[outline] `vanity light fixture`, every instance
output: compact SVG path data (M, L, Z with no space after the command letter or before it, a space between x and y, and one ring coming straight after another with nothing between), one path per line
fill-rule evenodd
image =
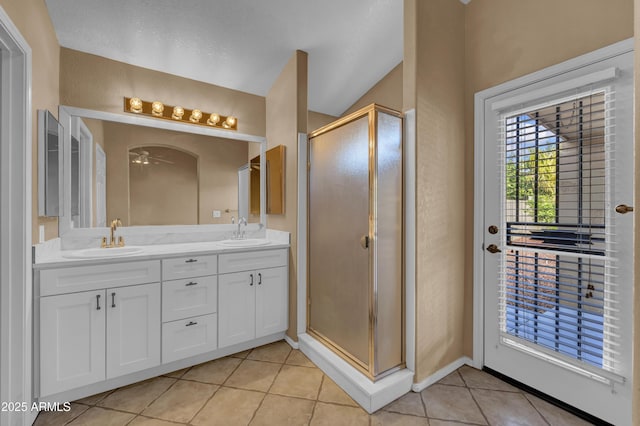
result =
M131 112L137 113L141 113L143 110L143 103L141 99L136 97L129 99L129 103Z
M144 115L155 118L179 121L186 123L231 130L237 130L238 126L238 121L236 117L232 116L222 116L216 113L205 112L199 109L188 109L178 106L166 105L159 101L149 102L136 97L130 98L125 96L124 101L124 111ZM205 116L209 118L203 120Z
M154 101L152 104L152 115L157 117L161 117L163 114L164 110L164 106L162 102L158 101Z

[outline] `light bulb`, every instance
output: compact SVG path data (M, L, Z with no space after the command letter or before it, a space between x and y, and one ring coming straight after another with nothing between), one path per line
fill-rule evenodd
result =
M155 116L161 116L163 115L164 107L163 103L158 101L154 101L152 104L152 114Z
M229 127L233 127L236 123L236 118L232 116L228 116L226 120L225 121L228 125Z
M184 114L184 110L183 108L179 106L175 106L173 109L173 111L172 118L176 120L181 120Z
M218 124L220 120L220 116L218 114L214 113L212 113L207 121L207 124L214 126Z
M194 123L198 123L202 117L202 112L198 109L193 109L191 115L189 118L190 121Z
M142 112L142 108L143 104L141 99L136 97L130 99L129 104L130 102L130 110L135 113L139 113Z

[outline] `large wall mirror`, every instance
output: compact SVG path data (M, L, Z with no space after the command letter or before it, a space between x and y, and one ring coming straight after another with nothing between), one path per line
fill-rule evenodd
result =
M120 218L124 226L193 225L228 224L239 217L239 199L243 197L238 181L238 169L250 162L250 153L261 152L260 158L264 157L266 140L261 137L126 114L118 114L60 106L60 122L71 131L64 137L71 155L65 155L64 192L69 194L69 210L60 219L60 236L73 229L105 227L111 219ZM266 212L261 209L247 218L249 222L265 224ZM260 198L264 198L264 185L261 185ZM257 149L249 144L257 144Z

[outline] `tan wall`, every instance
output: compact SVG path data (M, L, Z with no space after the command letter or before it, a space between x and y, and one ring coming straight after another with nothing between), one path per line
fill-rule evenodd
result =
M370 89L358 100L341 115L345 116L366 106L375 103L398 111L402 111L403 103L403 65L402 62L396 66L386 75Z
M633 36L633 0L613 0L605 2L596 0L539 0L535 2L515 2L511 0L473 0L466 6L465 15L466 32L465 41L465 71L465 122L467 130L464 168L466 172L465 181L465 211L473 212L474 169L473 139L474 117L473 101L475 93L513 79L578 56ZM465 323L465 355L472 355L473 335L473 267L472 258L473 214L466 216L465 230L468 237L465 252Z
M404 75L403 83L415 87L416 118L416 282L416 381L420 381L464 355L464 257L460 255L465 252L464 165L465 154L464 103L464 4L449 0L406 0L404 14L411 13L416 21L405 28L405 63L415 63L415 69L410 68ZM404 106L411 106L413 98L403 100Z
M338 119L338 117L322 113L312 111L308 111L308 124L307 126L309 134L310 133L328 124L329 124Z
M68 49L62 47L60 58L60 104L110 112L123 113L123 97L128 96L136 96L149 101L158 100L171 105L181 105L186 108L198 108L207 112L216 112L222 115L232 115L238 118L238 131L242 133L265 136L265 98L254 95L139 67Z
M268 227L277 230L287 231L291 233L291 244L289 260L289 328L286 334L293 339L297 340L297 218L297 157L298 153L297 144L298 132L307 133L307 53L297 50L286 65L266 96L267 136L268 148L281 144L285 145L286 156L285 161L285 213L281 215L268 215Z
M237 196L238 168L247 162L249 143L165 130L104 121L104 143L107 160L107 221L119 217L125 226L130 225L129 210L129 150L134 147L147 146L167 146L176 148L198 156L199 196L199 224L231 223L231 216L237 217ZM221 218L212 218L212 210L220 210L222 214ZM167 188L157 187L156 192L163 195ZM181 204L175 203L174 208L181 208Z
M32 197L32 239L33 243L38 243L38 225L45 225L45 239L57 238L58 232L58 223L57 218L38 217L38 196L37 141L38 137L37 130L38 121L37 114L37 109L48 109L57 117L58 113L59 93L59 56L60 48L44 1L38 0L0 0L0 4L32 49L32 129L33 134L32 153L32 182L33 186Z

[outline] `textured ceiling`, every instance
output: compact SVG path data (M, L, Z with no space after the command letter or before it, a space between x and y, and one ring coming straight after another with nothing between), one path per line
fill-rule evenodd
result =
M402 0L76 0L46 0L60 44L65 47L144 67L259 95L265 96L296 48L309 53L309 109L333 115L340 115L379 80L402 60Z

